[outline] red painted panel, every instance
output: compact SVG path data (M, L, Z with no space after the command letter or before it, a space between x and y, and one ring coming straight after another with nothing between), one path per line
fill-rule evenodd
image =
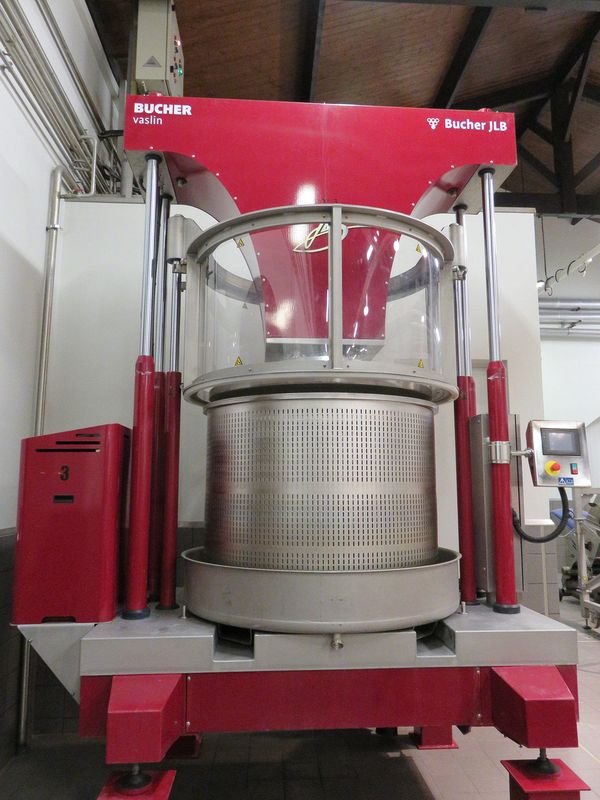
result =
M107 763L160 762L170 747L185 731L185 678L181 675L114 676L112 683L108 707L106 757Z
M17 624L35 624L51 619L81 622L110 621L116 614L119 576L119 548L124 536L124 507L129 451L129 430L120 425L111 424L29 438L22 441L13 608L13 622Z
M427 669L403 669L198 674L191 675L188 684L187 718L192 732L324 729L429 725L470 725L476 720L479 709L478 676L475 668Z
M553 666L510 666L492 668L491 680L493 723L498 730L518 743L531 748L544 747L574 747L578 746L576 718L576 701L557 668Z
M106 735L106 729L108 706L113 676L82 676L80 684L79 734L83 737L97 738Z
M129 96L126 103L125 150L155 150L180 156L168 159L172 178L185 177L188 183L176 185L177 201L206 209L221 219L253 210L286 205L337 202L381 207L408 213L415 211L420 216L450 209L460 191L483 164L516 165L516 148L513 114L484 111L464 111L199 98L173 98ZM207 174L218 177L218 181L210 180Z

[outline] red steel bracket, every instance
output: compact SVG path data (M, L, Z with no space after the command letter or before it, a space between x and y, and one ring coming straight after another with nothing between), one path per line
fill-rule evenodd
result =
M577 702L557 667L551 666L509 666L492 668L491 675L492 717L494 726L502 733L517 743L530 748L577 747Z
M115 676L112 681L108 708L106 750L106 763L137 763L160 762L172 744L185 733L185 683L183 675L131 675L127 676Z
M580 800L580 792L590 790L589 786L584 782L561 760L555 759L551 762L561 769L557 774L542 774L534 769L531 761L519 760L505 760L501 762L510 774L510 800Z

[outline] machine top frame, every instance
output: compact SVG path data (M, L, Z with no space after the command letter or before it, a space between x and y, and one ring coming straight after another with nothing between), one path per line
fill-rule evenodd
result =
M494 168L496 186L501 184L516 165L516 143L513 114L488 111L466 111L200 98L172 98L152 95L127 97L125 119L124 144L137 177L143 176L145 155L154 152L165 155L162 173L163 190L172 192L178 202L201 208L222 221L242 213L280 206L337 203L385 208L419 217L446 212L458 204L465 204L470 212L480 211L481 201L478 173L482 167Z

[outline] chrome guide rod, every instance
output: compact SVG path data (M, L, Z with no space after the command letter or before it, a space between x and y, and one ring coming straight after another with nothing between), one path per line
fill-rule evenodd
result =
M486 270L489 352L491 361L500 361L500 328L498 306L498 286L496 240L496 229L494 211L494 195L493 170L489 169L481 172L481 176L483 195L483 215Z
M166 306L167 300L167 264L166 260L167 248L167 234L168 222L170 214L171 196L165 194L160 197L160 217L159 240L156 269L154 345L155 351L155 368L157 372L163 372L165 365Z
M156 233L158 217L159 187L159 169L160 155L150 155L146 157L147 163L145 176L146 204L143 259L144 271L142 281L142 294L140 340L140 355L153 356L154 279L157 255L156 240Z
M180 348L180 330L181 308L181 274L177 272L173 272L172 278L170 320L170 348L169 371L174 372L179 372Z

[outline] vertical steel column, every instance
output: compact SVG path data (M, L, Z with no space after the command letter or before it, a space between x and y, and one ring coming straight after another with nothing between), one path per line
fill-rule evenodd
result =
M133 424L129 535L127 558L126 597L123 615L124 619L140 619L148 616L147 595L149 538L151 503L154 397L153 323L154 309L154 284L157 255L156 249L157 239L159 187L159 155L148 155L145 175L146 201L140 341L140 352L135 368L134 416Z
M459 548L461 553L460 574L461 600L469 604L477 604L475 565L475 548L472 503L472 475L470 445L469 418L475 414L474 381L471 368L470 333L467 292L466 287L467 264L464 222L464 206L456 208L457 224L450 227L451 238L455 249L455 265L453 271L453 286L455 321L455 337L457 372L457 381L459 395L454 404L457 489L459 536Z
M176 571L178 516L180 439L181 383L182 376L179 370L181 294L181 274L174 272L171 293L171 326L169 371L166 375L165 438L165 488L163 542L159 608L166 609L177 608L176 597Z
M151 520L149 538L148 588L150 600L155 601L159 599L161 544L163 528L164 504L165 420L165 368L164 361L166 322L167 278L167 232L171 201L170 195L163 194L160 200L160 213L155 288L155 309L154 342L155 363L154 384L155 388L152 476Z
M493 168L484 168L480 173L482 188L485 249L488 326L490 360L487 369L487 380L492 489L492 499L496 601L493 609L499 613L518 613L521 609L517 603L516 592L510 475L511 448L509 439L507 394L505 369L500 354L500 327L499 323L496 234L494 212L494 201Z

